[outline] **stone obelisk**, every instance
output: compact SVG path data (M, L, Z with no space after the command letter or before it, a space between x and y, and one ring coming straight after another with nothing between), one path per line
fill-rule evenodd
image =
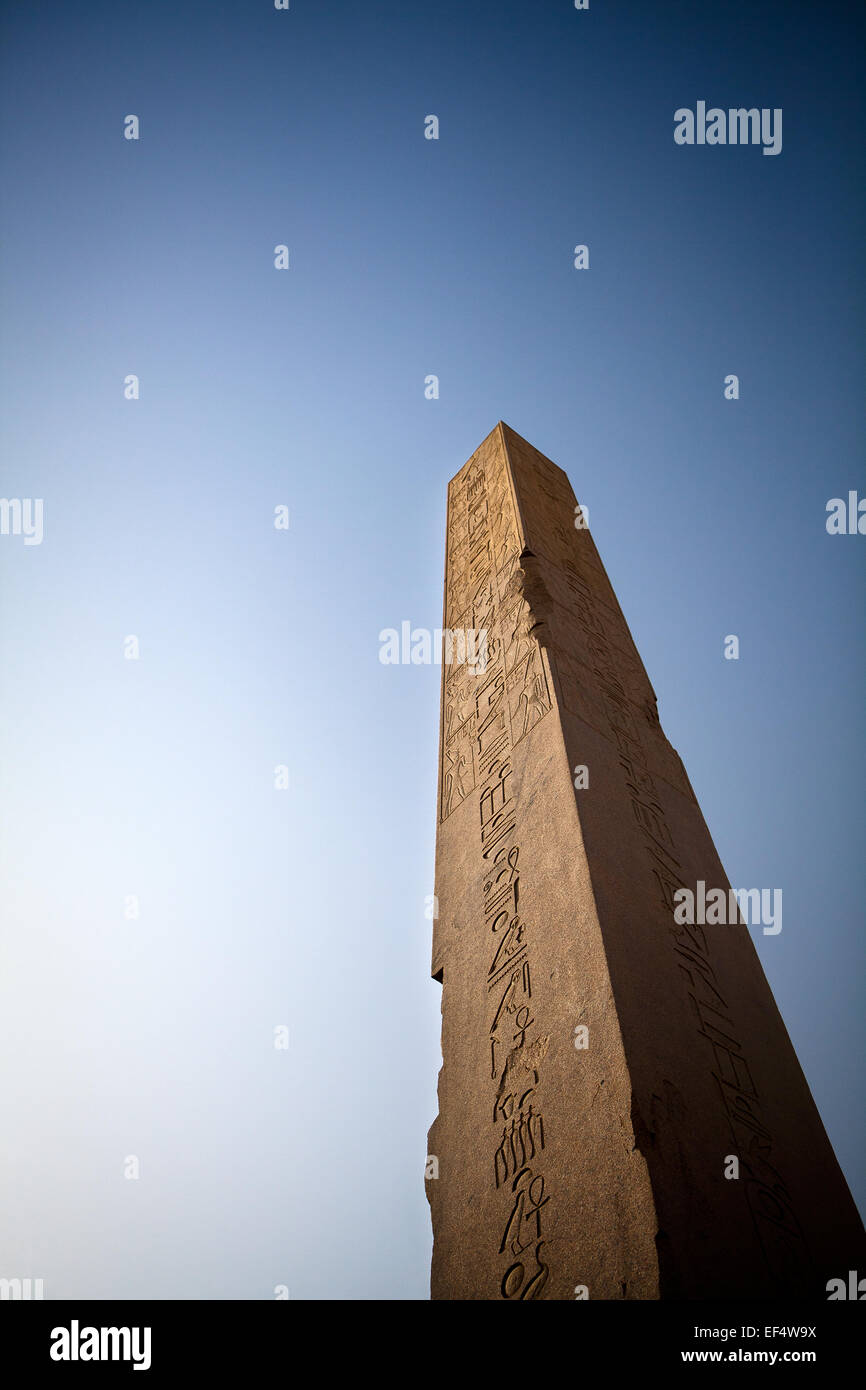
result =
M453 634L486 632L486 654L451 637L452 661L443 663L433 973L442 986L442 1055L438 1116L429 1132L426 1188L433 1221L432 1297L439 1299L677 1299L805 1297L827 1300L826 1281L866 1269L863 1229L741 915L724 925L682 920L680 889L730 890L681 760L661 730L654 693L565 473L501 422L449 484L444 627Z

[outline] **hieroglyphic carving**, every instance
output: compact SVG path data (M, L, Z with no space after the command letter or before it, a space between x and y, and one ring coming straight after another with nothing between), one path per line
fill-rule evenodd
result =
M442 1186L433 1185L434 1297L568 1298L577 1277L593 1284L593 1298L711 1296L741 1276L749 1297L814 1290L801 1218L820 1269L833 1247L836 1213L846 1211L844 1186L826 1165L839 1196L796 1211L825 1143L743 926L725 935L731 954L725 958L711 927L676 923L674 895L686 882L718 873L717 858L680 759L660 730L655 695L586 526L573 524L574 496L562 472L499 425L449 488L445 627L485 630L489 660L483 669L443 669L437 870L444 910L434 929L433 972L443 986L443 1065L436 1136L455 1161ZM605 1028L604 1043L573 1083L564 1069L562 1023L572 998L575 1016ZM582 777L570 785L574 761L592 764L594 792ZM728 1153L740 1156L739 1182L726 1186ZM781 1148L803 1133L808 1162Z
M698 1023L699 1034L711 1050L710 1068L746 1179L743 1188L767 1264L773 1275L798 1292L809 1288L811 1258L785 1182L771 1160L775 1148L760 1107L760 1099L727 1002L723 997L704 928L674 923L674 892L684 884L684 871L665 812L657 780L659 767L665 779L693 800L693 793L678 759L660 733L656 703L620 609L588 531L570 526L575 499L564 473L545 462L518 437L510 433L508 446L517 479L531 477L532 484L521 490L521 504L531 545L540 551L545 597L568 614L565 640L554 645L554 658L563 684L565 704L615 745L621 779L655 884L659 902L669 919L674 949ZM521 640L536 630L518 609L506 637L506 669L522 660ZM540 586L535 556L520 587L520 560L511 567L510 581L526 597ZM527 692L517 709L509 697L512 736L533 718Z
M777 1169L769 1161L774 1143L761 1115L759 1098L727 1004L720 991L716 972L712 965L706 931L700 926L674 923L674 892L684 884L684 872L674 850L674 842L646 756L638 708L620 679L600 608L589 585L571 576L580 591L581 602L578 617L587 631L591 667L607 724L606 734L616 744L623 781L665 910L670 914L674 948L680 969L688 982L688 995L697 1017L699 1035L710 1044L716 1065L711 1072L720 1093L727 1121L746 1177L743 1187L761 1247L772 1275L792 1291L805 1294L811 1286L813 1267L805 1236L793 1210L790 1193ZM644 700L643 719L650 724L657 722L654 698Z
M478 809L477 833L485 929L489 943L485 989L489 1011L489 1052L493 1129L491 1168L494 1189L506 1197L498 1255L504 1260L498 1290L503 1299L530 1300L542 1296L550 1272L543 1258L543 1218L549 1199L539 1167L545 1144L544 1119L538 1089L548 1039L540 1034L533 1010L528 923L522 915L520 849L511 757L513 748L552 707L547 675L534 629L538 620L521 590L518 534L504 458L490 447L477 453L449 489L446 615L464 611L473 628L487 631L487 665L481 675L448 673L444 678L440 816L443 821L471 794Z
M467 797L496 758L515 746L552 707L550 690L535 630L539 625L538 615L523 595L515 519L503 462L482 449L452 484L449 493L448 552L446 567L446 625L487 632L487 662L482 672L464 664L444 664L440 820L445 820ZM488 472L495 481L487 485Z

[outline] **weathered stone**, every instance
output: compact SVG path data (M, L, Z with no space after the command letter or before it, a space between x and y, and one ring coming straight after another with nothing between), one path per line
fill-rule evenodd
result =
M662 732L651 687L588 530L575 527L575 498L565 473L500 423L449 486L444 628L487 629L487 669L443 665L433 974L442 984L443 1028L438 1117L430 1130L427 1190L434 1228L432 1296L444 1299L653 1299L764 1298L798 1294L826 1300L826 1281L866 1267L862 1227L745 925L692 925L675 921L676 891L699 884L729 886L681 761Z

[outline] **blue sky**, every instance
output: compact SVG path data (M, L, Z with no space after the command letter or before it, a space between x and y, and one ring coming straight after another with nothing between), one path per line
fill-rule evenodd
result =
M863 1206L862 833L863 538L826 534L826 501L865 485L862 452L864 198L856 167L864 126L856 27L843 4L670 4L468 3L177 3L64 5L52 0L3 10L0 410L3 497L44 498L43 544L0 536L0 810L3 926L0 1021L6 1065L0 1207L9 1275L44 1277L47 1297L245 1297L423 1298L428 1294L430 1232L422 1176L439 1060L439 989L429 979L439 668L381 666L381 628L440 625L446 483L501 417L569 473L655 689L665 731L682 756L731 882L783 887L784 932L755 942L837 1153ZM783 149L676 146L673 111L697 104L783 108ZM727 633L740 635L740 661L722 659ZM590 270L573 269L575 244L590 246ZM126 114L140 116L140 140L122 138ZM290 270L274 270L275 245L290 246ZM723 399L726 374L739 375L740 400ZM290 507L289 531L272 527L277 504ZM429 113L440 117L440 140L423 139ZM128 373L140 377L140 399L123 398ZM123 659L126 636L139 637L140 660ZM288 767L289 790L274 790L274 766ZM439 376L439 400L424 399L427 375ZM139 1181L123 1178L128 1155L140 1159Z

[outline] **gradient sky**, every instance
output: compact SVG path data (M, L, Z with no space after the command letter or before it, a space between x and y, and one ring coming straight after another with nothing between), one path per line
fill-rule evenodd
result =
M2 841L0 1276L43 1277L46 1297L270 1298L280 1283L296 1298L427 1298L431 1234L422 1174L439 1064L439 987L428 979L440 669L379 663L381 628L440 625L446 483L501 417L569 473L657 694L663 727L682 757L732 883L783 888L784 931L755 942L839 1159L863 1207L863 636L863 537L826 534L826 501L866 487L862 457L864 84L851 5L604 3L578 13L569 0L350 3L151 0L146 4L17 2L2 6L0 494L45 499L43 544L0 535L0 826ZM674 145L673 111L696 104L783 108L783 152ZM590 270L573 269L574 244L590 245ZM726 634L740 636L740 661L722 659ZM288 533L272 527L275 505L291 508ZM739 374L740 400L723 399L726 374ZM140 376L140 400L123 399L126 374ZM423 139L425 115L439 115L440 140ZM141 120L140 141L122 138L128 113ZM290 246L291 269L273 269L278 243ZM289 790L274 790L275 765L289 767ZM140 1159L139 1181L123 1178L128 1154ZM440 399L423 397L429 373L440 377ZM123 659L129 634L140 639L140 660ZM289 1027L289 1050L273 1048L276 1026Z

